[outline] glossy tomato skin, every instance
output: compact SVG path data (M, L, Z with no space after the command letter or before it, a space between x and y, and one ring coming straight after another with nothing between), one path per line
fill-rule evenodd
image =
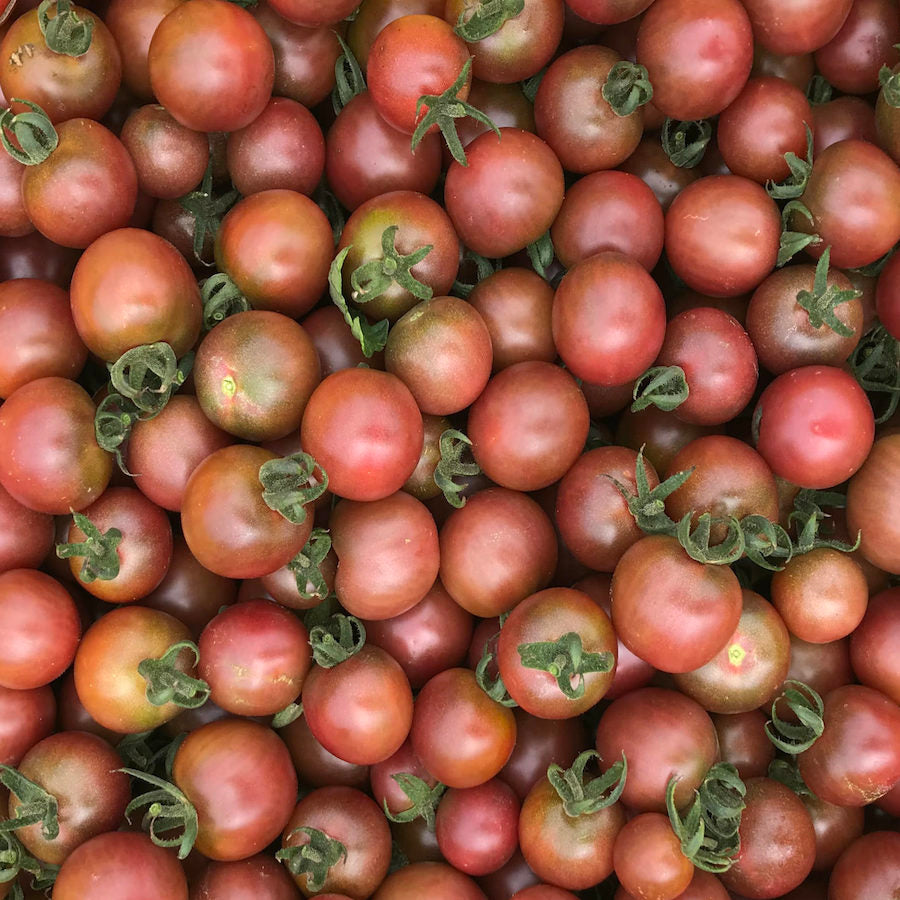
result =
M637 896L662 899L680 896L690 883L694 870L693 864L682 853L679 839L675 835L668 817L660 813L649 812L640 814L629 820L617 835L613 855L616 875L622 887Z
M675 119L694 120L712 116L726 108L739 93L749 77L753 54L751 25L744 7L736 0L665 0L653 4L642 20L637 37L637 61L647 67L654 88L653 103L662 113Z
M0 666L0 687L17 690L29 690L43 686L61 675L72 662L81 636L81 624L75 604L66 588L49 575L30 569L12 569L0 575L0 618L6 646Z
M274 81L274 54L263 29L246 10L232 5L226 6L219 0L193 0L176 7L164 18L153 34L148 53L151 86L160 103L184 126L200 132L232 132L244 127L257 118L268 102Z
M501 139L491 131L480 135L466 149L468 164L465 168L454 160L448 171L444 196L446 209L463 244L480 255L490 258L504 257L521 250L540 237L552 224L561 206L564 194L564 182L561 164L552 149L538 137L519 128L500 128Z
M854 900L858 897L890 896L891 892L895 892L900 881L900 835L890 831L874 831L859 838L848 847L835 864L829 880L829 900Z
M362 362L372 368L383 369L383 353L376 353L367 360L358 341L353 335L340 310L332 305L315 309L302 320L303 326L312 339L319 357L323 378L341 369L358 367Z
M900 269L897 262L891 259L882 271L877 283L876 294L876 305L878 318L892 336L900 341L900 285Z
M643 447L645 459L659 472L665 472L670 466L677 453L689 443L697 438L720 432L722 428L696 425L685 422L670 412L664 412L653 405L633 414L628 410L623 410L618 420L615 437L616 443L637 450Z
M261 851L281 833L294 807L297 787L296 775L286 746L273 730L254 721L229 718L210 723L190 733L180 745L173 762L172 779L197 809L199 829L195 847L207 858L223 861L243 859ZM247 778L247 766L262 777Z
M147 835L137 832L115 832L111 831L93 838L80 846L69 856L60 871L53 889L54 897L60 900L81 900L89 895L100 900L142 900L149 896L165 897L169 900L188 900L188 889L185 874L173 851L155 846Z
M210 862L192 887L191 900L277 900L298 900L298 892L285 868L271 856L261 854L244 860L229 862Z
M251 445L239 444L223 448L213 453L196 467L185 488L181 517L182 530L189 547L199 562L211 571L227 578L254 578L274 571L289 562L304 547L312 528L311 514L298 526L264 504L258 473L264 463L277 458L275 454Z
M622 171L632 174L644 181L654 194L665 212L682 189L698 179L701 174L697 168L681 168L674 165L669 159L658 140L653 136L645 136L641 141L635 151L620 167Z
M16 766L29 749L48 736L54 729L57 706L51 686L47 686L26 690L18 690L0 687L0 765Z
M651 4L646 0L570 0L566 5L579 17L587 22L605 25L617 24L628 21L641 14Z
M369 766L350 763L335 756L320 744L311 731L304 715L278 731L280 735L287 745L300 781L305 785L313 787L321 787L337 785L366 789L369 783Z
M900 589L893 587L874 595L869 601L863 620L850 637L850 652L853 669L860 682L882 692L900 705L900 670L892 650L900 633Z
M848 16L853 0L803 0L787 7L778 0L745 0L745 5L751 21L755 39L771 52L782 54L796 54L809 53L828 43L837 33Z
M21 191L21 181L25 166L6 153L0 160L0 236L13 238L26 236L34 233L35 229L26 211Z
M301 443L328 474L330 490L338 496L351 500L368 501L383 499L401 488L416 467L423 445L423 429L421 415L411 393L397 376L371 369L353 368L336 372L324 379L313 393L307 405L301 425Z
M832 487L844 481L860 468L868 455L874 438L874 418L868 398L851 375L838 368L823 366L808 366L791 370L777 377L763 392L754 411L757 449L776 475L802 487L820 489Z
M446 863L438 862L420 862L401 868L388 876L373 896L373 900L406 900L411 897L427 896L431 900L487 900L487 896L477 885L475 881Z
M744 713L724 714L714 714L712 717L717 733L721 761L730 763L736 767L741 778L745 780L766 775L769 765L775 757L775 749L765 731L767 716L757 708Z

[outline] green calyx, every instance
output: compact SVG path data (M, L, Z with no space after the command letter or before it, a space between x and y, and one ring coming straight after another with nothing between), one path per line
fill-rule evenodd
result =
M405 823L413 821L418 818L422 818L429 830L433 831L435 823L435 814L439 801L446 789L445 785L439 782L432 787L422 779L409 773L396 773L391 776L410 801L410 807L397 813L392 813L388 807L387 800L383 800L383 807L386 817L391 821L397 823Z
M141 418L140 412L135 405L115 392L107 394L98 405L94 421L95 438L101 448L115 455L118 466L125 474L132 475L126 468L122 453L131 432L134 422Z
M301 826L292 832L291 836L301 833L305 834L309 839L308 843L284 847L275 854L276 859L285 863L288 869L295 878L305 875L307 889L314 892L320 892L324 886L330 869L341 861L347 859L347 851L345 846L322 831L311 827Z
M790 231L789 222L791 215L795 212L807 219L810 223L814 223L814 217L808 208L798 200L790 200L784 207L782 211L782 220L783 226L777 258L776 266L781 267L807 246L820 244L822 240L819 235L800 232Z
M492 129L500 137L499 128L487 115L461 99L457 96L468 82L472 61L471 56L464 64L455 82L440 95L423 95L418 98L416 109L417 125L411 139L411 147L413 151L432 127L436 125L443 135L452 156L455 161L464 166L468 165L465 153L456 129L455 121L461 118L470 117ZM419 120L423 108L428 110Z
M666 802L668 814L674 832L681 843L681 851L696 867L712 873L723 873L730 869L740 848L739 830L746 789L734 766L728 763L718 763L709 770L685 815L679 813L674 800L677 778L673 776L667 784Z
M768 181L766 185L766 190L773 199L794 199L800 197L805 190L812 170L813 156L813 139L811 129L804 122L805 126L807 145L807 154L805 160L801 159L795 154L789 151L783 155L791 173L787 179L779 183Z
M216 324L237 313L247 311L251 309L249 302L232 279L226 274L218 273L206 279L201 284L201 293L203 308L203 326L205 330L211 330Z
M727 565L737 561L744 553L745 548L744 537L740 521L733 516L728 518L714 517L708 512L703 513L698 517L696 526L693 526L693 513L689 512L684 515L677 525L675 535L681 545L691 558L703 564ZM714 523L727 526L725 537L717 544L710 546L710 540Z
M327 529L316 527L312 532L307 542L299 553L287 564L289 569L294 573L298 592L304 600L323 599L328 595L328 586L322 573L321 566L333 545Z
M518 705L510 696L508 692L497 667L497 675L492 677L490 670L491 665L495 658L494 652L499 635L499 631L485 642L482 655L476 667L475 672L476 684L493 700L504 707L514 707ZM505 616L501 616L500 628L505 620Z
M458 36L468 43L473 43L484 39L494 34L509 20L518 16L524 10L524 0L482 0L473 7L468 7L461 12L454 30Z
M814 797L815 795L806 784L795 761L789 761L782 759L775 759L770 763L767 773L768 777L780 782L786 786L800 797Z
M447 429L441 434L439 441L440 459L435 469L433 477L435 483L442 491L447 503L456 508L462 508L466 501L462 493L466 486L455 483L455 477L470 477L480 474L481 470L477 463L464 461L463 457L472 445L471 440L461 431L454 429Z
M97 580L108 581L117 577L120 570L120 559L117 549L123 537L120 529L112 528L102 533L84 514L72 511L74 525L84 533L85 540L78 542L56 544L56 556L61 559L76 557L83 557L83 564L77 576L82 582L88 584Z
M367 89L366 81L358 61L350 48L341 35L334 32L340 45L342 52L334 64L335 84L331 94L333 110L336 116L353 98Z
M0 832L7 832L40 823L42 836L46 840L53 840L59 836L58 802L56 798L38 785L24 776L17 769L4 765L0 765L0 784L4 785L20 802L12 819L0 822Z
M170 344L162 341L135 347L122 354L117 361L110 366L110 380L113 390L136 407L140 413L152 418L160 413L172 395L185 381L193 364L194 355L191 351L178 361Z
M688 399L690 391L684 371L680 366L659 366L650 368L635 381L633 392L633 402L630 408L634 413L653 405L663 411L671 411L679 407Z
M712 135L712 127L707 120L689 121L678 121L666 117L661 134L662 146L669 160L678 168L692 168L697 166L702 160Z
M807 86L806 95L810 103L815 106L829 102L832 98L833 94L833 87L822 75L816 74L811 79Z
M574 632L568 632L555 641L536 642L518 645L517 650L523 667L546 672L554 677L561 692L569 699L576 700L581 698L585 691L585 675L591 673L609 673L615 664L614 654L607 652L585 652L580 635Z
M623 60L613 65L602 88L602 95L617 116L624 117L632 114L641 106L650 101L653 95L653 88L649 78L648 70L642 65Z
M293 702L277 713L273 717L270 724L273 729L278 729L283 728L300 718L303 714L303 708L302 703Z
M488 259L466 248L462 254L463 264L470 260L475 266L475 278L473 282L462 281L458 279L454 282L451 292L456 296L464 299L468 297L477 284L500 269L500 261Z
M319 466L311 455L302 452L288 456L269 460L262 464L259 471L259 480L263 488L262 499L269 508L279 513L292 524L299 525L306 521L308 505L326 492L328 485L327 473Z
M755 564L769 571L781 571L785 566L773 564L772 559L788 562L794 554L795 550L789 534L780 524L773 522L761 515L751 514L743 518L740 522L744 543L744 554Z
M890 419L894 414L900 401L900 342L890 335L882 325L879 325L864 335L849 359L850 368L858 383L868 393L887 394L887 401L885 407L875 419L876 424L882 424Z
M26 166L38 165L46 160L57 148L59 141L58 134L43 109L33 102L19 98L11 98L11 102L28 106L28 111L13 114L12 109L6 109L0 116L0 141L6 151L13 159Z
M555 251L549 230L535 241L527 245L526 249L533 268L542 278L547 279L547 269L552 263L555 257Z
M534 75L525 80L520 83L523 93L530 102L534 103L538 90L543 79L546 74L548 67L545 66Z
M345 211L333 193L320 183L313 195L313 199L326 216L332 229L333 240L336 245L339 241L346 221Z
M796 296L797 304L806 310L811 325L817 329L826 326L842 337L850 337L856 332L837 317L834 307L860 297L862 292L858 290L840 290L836 284L828 284L828 273L830 262L830 247L826 247L816 265L813 290L801 290Z
M771 708L771 718L766 725L766 732L770 740L776 748L790 755L800 754L811 747L824 731L823 713L824 705L820 695L810 686L798 681L788 680L782 692L773 702ZM799 722L787 721L779 716L777 708L780 702L785 702Z
M803 489L795 496L794 507L789 516L789 525L795 525L797 529L797 538L794 548L795 555L805 554L819 548L828 548L842 552L851 553L858 549L861 541L861 532L857 534L856 541L852 544L832 538L824 538L819 535L819 530L824 520L829 517L823 510L823 506L842 508L846 507L846 496L837 492Z
M11 891L8 895L8 900L22 900L24 895L17 881L21 874L26 872L32 876L31 887L37 892L46 892L51 888L59 871L59 866L46 863L30 855L12 832L0 831L0 885L12 883Z
M211 159L199 187L178 200L183 209L191 215L194 220L193 237L193 256L204 265L208 265L203 258L203 249L208 237L214 238L217 233L223 217L240 200L240 194L234 189L219 195L215 192L213 182L212 161Z
M178 859L184 860L192 849L198 835L198 819L196 809L183 792L169 782L147 773L134 769L122 768L117 770L153 785L156 789L138 796L129 803L125 811L126 819L130 822L130 815L136 809L147 806L142 822L142 828L146 831L155 845L166 848L178 847ZM162 836L174 830L180 830L181 834L169 837Z
M411 273L411 269L424 260L434 247L430 244L406 255L399 254L395 246L396 235L399 229L398 225L390 225L382 232L382 258L369 260L353 271L350 276L351 292L350 299L357 304L363 304L380 297L394 282L420 300L429 300L433 295L432 288L417 280Z
M547 777L563 804L563 809L566 815L571 818L593 814L612 805L619 800L624 790L627 777L627 761L625 754L598 777L585 781L584 772L587 765L592 759L599 759L599 754L591 749L580 753L568 770L554 763L548 767Z
M191 641L182 641L172 644L160 658L147 658L138 663L137 672L147 681L146 698L153 706L162 706L170 702L183 709L196 709L203 705L209 697L210 691L209 685L203 680L190 676L176 666L179 655L184 649L194 656L194 666L199 660L199 648Z
M154 774L158 771L170 777L175 754L187 733L183 733L174 739L168 741L160 732L150 731L125 735L116 745L116 750L126 765L147 774Z
M87 53L91 45L94 24L93 17L81 18L75 11L70 0L43 0L38 7L37 13L39 26L49 49L56 53L73 57L79 57ZM51 19L48 10L55 6L56 14Z
M342 314L353 335L358 341L365 356L369 358L375 353L385 348L389 328L389 322L386 318L372 325L361 311L349 307L343 295L343 284L342 269L345 259L352 248L352 244L340 251L333 261L329 270L328 282L330 298Z
M881 97L887 104L893 108L900 108L900 71L894 72L890 67L883 65L879 71L879 83L881 87Z
M365 626L358 618L340 613L335 613L325 624L313 626L310 630L309 640L315 662L322 668L331 668L345 661L360 651L365 644L366 636Z

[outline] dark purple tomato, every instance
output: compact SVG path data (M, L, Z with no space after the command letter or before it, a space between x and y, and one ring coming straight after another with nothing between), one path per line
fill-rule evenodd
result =
M698 179L701 174L698 169L675 166L666 154L659 139L655 136L645 136L631 155L620 167L622 171L632 174L641 179L651 189L665 214L672 202L685 187Z
M857 839L848 847L835 864L829 880L829 900L856 900L863 897L870 898L883 897L888 898L900 888L900 834L890 831L874 831Z
M468 102L481 111L498 127L512 127L535 133L534 104L524 94L521 83L501 84L480 80L476 77L472 79ZM477 136L491 129L487 124L471 117L458 120L458 133L463 147L467 147ZM452 158L446 143L443 150L443 158L447 166Z
M895 339L900 340L900 298L900 268L897 261L891 259L886 265L878 279L876 291L876 307L878 318L887 330Z
M807 643L791 635L791 663L787 679L799 681L810 686L823 696L835 689L851 683L854 679L851 664L848 639L839 640L824 644Z
M54 729L56 713L56 703L52 689L47 685L38 688L19 690L0 687L0 765L16 766L28 750L51 733Z
M297 900L299 894L287 870L271 856L260 854L240 861L208 863L199 879L193 883L190 900Z
M762 77L767 76L781 78L803 91L805 91L815 71L814 61L811 53L782 53L770 50L757 40L754 49L754 61L751 76ZM750 12L751 2L744 5Z
M367 359L362 351L359 341L354 337L341 312L333 305L317 308L302 319L302 325L312 340L318 354L323 378L341 369L354 368L363 363L372 368L383 369L383 353L377 353Z
M813 118L811 126L814 132L813 155L814 159L829 146L840 141L851 139L867 140L871 143L881 143L872 106L864 98L849 96L842 96L823 104L815 105L812 110ZM881 148L893 156L888 146L884 143Z
M71 276L80 254L77 250L54 243L37 231L33 231L20 237L0 237L0 280L8 280L18 278L38 278L52 282L64 288L68 287Z
M635 413L625 410L619 416L615 437L616 443L638 450L643 446L645 459L659 472L664 472L670 467L672 460L682 448L695 439L717 432L718 428L691 424L683 421L672 412L665 412L652 405Z
M300 782L311 787L321 787L331 785L342 785L364 789L369 786L369 767L348 762L337 757L324 748L311 732L305 716L301 716L278 732L288 747Z
M848 846L863 833L865 813L862 807L840 806L829 803L809 794L802 794L801 797L812 820L816 838L816 855L812 870L819 872L827 872L831 870L838 858Z
M880 592L870 598L863 620L850 636L850 656L854 672L861 683L879 690L900 704L900 667L893 649L900 634L900 589L894 587Z
M441 497L442 491L433 477L441 458L440 439L444 432L453 427L448 417L423 414L423 445L419 460L415 469L403 486L404 491L424 502Z
M775 749L765 730L767 716L759 710L755 709L742 713L712 715L718 738L720 760L736 766L740 777L745 780L766 775L769 765L775 757Z

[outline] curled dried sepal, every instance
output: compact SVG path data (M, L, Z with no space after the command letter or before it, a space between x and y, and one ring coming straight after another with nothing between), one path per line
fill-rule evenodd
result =
M510 697L499 671L493 679L488 670L494 658L494 654L491 648L497 636L486 642L482 656L477 665L475 672L476 682L483 691L494 701L505 707L515 707L519 705Z
M692 527L694 514L689 512L678 523L675 536L690 557L701 563L717 565L727 565L739 560L745 551L744 535L741 524L736 517L714 517L708 512L701 514L698 518L696 526ZM710 546L712 524L723 524L727 526L726 535L720 543Z
M193 255L202 265L208 265L203 258L203 249L208 236L214 238L217 233L223 217L240 198L239 192L233 189L220 195L216 195L213 184L212 159L198 188L179 199L178 204L194 218L193 239Z
M823 104L828 102L832 99L833 93L833 87L821 74L815 74L807 85L806 94L809 101L814 106Z
M787 680L782 692L773 702L771 708L771 719L765 726L767 735L776 748L790 755L796 755L810 748L824 731L823 713L824 705L820 695L810 686L796 680ZM799 724L782 719L777 712L778 703L783 700L797 717Z
M534 103L538 90L543 79L547 72L547 67L546 66L527 79L521 82L521 88L524 95L530 102Z
M720 850L737 838L742 814L745 807L746 788L735 766L729 763L720 762L711 767L700 786L698 794L703 810L706 834L717 839ZM738 850L738 844L733 849Z
M790 174L784 181L776 183L770 179L766 184L766 190L773 199L794 199L800 197L805 190L812 170L813 156L813 140L812 133L808 125L804 123L806 132L807 146L807 152L806 159L801 159L791 151L785 153L784 158L789 168Z
M363 304L380 297L394 282L420 300L430 299L433 294L432 288L417 280L411 273L411 269L423 261L433 248L431 244L426 245L407 255L402 255L396 250L395 243L396 235L399 229L398 225L390 225L382 232L382 257L367 261L352 272L350 277L351 291L351 299L354 303Z
M60 867L42 861L28 854L21 842L10 832L0 832L0 885L12 883L12 887L7 900L23 900L24 895L17 880L22 872L28 872L32 877L31 885L35 891L46 892L53 884Z
M422 818L429 830L433 831L435 823L435 812L439 801L446 789L445 785L438 781L432 788L424 780L410 773L396 773L391 776L410 801L411 807L396 813L392 813L389 808L386 799L383 800L383 807L386 817L391 821L397 823L405 823L413 821L418 818Z
M169 343L161 342L136 346L122 354L117 361L110 366L110 379L113 390L132 403L142 413L152 417L160 413L174 392L183 384L193 365L194 353L190 352L179 361Z
M830 262L830 246L825 248L815 268L813 291L802 290L795 295L798 305L806 311L811 325L817 329L826 326L842 337L851 337L855 331L838 318L834 310L836 306L860 297L862 292L854 289L842 290L835 284L828 284L828 273Z
M199 649L192 641L183 641L172 644L160 658L146 658L139 663L137 671L147 682L146 696L148 701L155 706L162 706L170 702L184 709L196 709L203 705L209 697L210 689L207 683L184 672L176 667L178 657L182 650L188 650L193 656L195 665L199 660Z
M782 267L799 252L808 246L821 243L821 238L816 234L810 234L803 232L796 232L789 230L789 220L792 213L796 212L806 218L810 223L814 223L814 217L808 208L798 200L790 200L784 207L782 211L782 222L783 226L777 258L776 267Z
M320 184L313 194L313 199L326 216L331 226L335 244L339 242L346 220L345 211L332 191Z
M147 808L142 820L142 828L147 831L151 840L158 846L166 848L178 847L178 859L185 859L192 849L198 835L198 819L196 809L183 792L170 782L139 770L128 768L123 768L116 770L146 782L157 788L133 799L126 808L125 817L130 822L130 815L136 809L146 806ZM177 829L181 829L181 834L169 837L161 836Z
M900 71L895 72L885 64L879 69L879 83L881 87L881 96L887 105L893 108L900 108Z
M94 421L95 438L100 448L114 454L120 470L127 475L131 475L124 463L122 451L130 435L134 422L140 418L140 412L135 405L120 395L113 392L104 397L98 405Z
M294 573L298 592L303 599L309 600L317 597L323 599L328 595L328 587L321 570L321 565L330 551L332 543L329 533L325 528L316 527L312 532L307 542L299 553L287 564L289 569Z
M54 840L59 834L58 801L54 796L10 766L0 765L0 784L4 785L20 802L12 819L0 822L0 832L12 831L19 828L40 824L43 838L47 840Z
M613 65L602 88L602 95L617 116L624 117L632 114L641 106L650 101L653 95L653 88L649 78L648 70L642 65L625 60L621 60Z
M359 652L366 643L366 628L357 617L336 613L325 623L311 628L309 639L315 663L324 668L332 668Z
M27 166L38 165L46 160L57 148L59 141L57 132L42 108L33 102L19 98L11 98L11 102L28 106L28 111L13 114L12 109L6 109L0 116L0 141L7 153L20 163Z
M533 268L542 278L547 278L547 269L553 262L555 255L555 250L552 241L549 229L535 241L527 245L526 249Z
M299 525L306 521L308 505L327 491L328 481L327 473L320 467L312 456L302 451L292 455L269 460L262 464L259 471L259 480L263 488L262 499L269 508L279 513L291 523Z
M633 402L630 408L632 412L637 412L653 405L663 411L671 411L677 408L687 400L690 392L684 370L679 366L658 366L649 368L635 382L633 390Z
M463 507L466 501L462 494L464 486L456 483L453 478L480 475L481 469L477 463L464 461L463 456L472 445L471 440L461 431L454 429L447 429L441 435L439 441L440 458L433 475L434 482L442 491L447 502L455 508Z
M851 553L859 548L861 541L861 531L857 533L856 541L852 544L839 540L819 537L818 532L821 518L813 512L805 521L795 512L791 514L791 519L799 523L799 532L794 548L794 555L802 555L818 548L828 548L842 552Z
M201 295L203 307L203 326L205 330L211 330L216 324L237 313L247 311L251 308L249 302L232 279L227 274L218 273L206 279L201 284Z
M574 632L568 632L555 641L536 642L518 645L517 649L523 667L547 672L555 679L560 690L567 698L575 700L581 698L585 692L584 675L590 673L609 673L615 664L614 654L607 652L585 652L580 635Z
M335 84L331 95L333 111L337 115L356 96L366 90L367 86L362 70L352 50L340 34L334 31L342 51L334 64Z
M861 534L857 535L856 541L852 545L842 541L819 537L819 529L822 522L831 516L824 511L823 507L846 508L846 495L833 491L821 491L810 489L801 489L795 497L793 509L788 518L789 525L796 524L798 533L797 540L793 547L793 552L798 555L803 554L820 547L827 547L844 552L852 552L858 549L861 539Z
M702 160L712 135L712 128L708 120L682 121L666 118L663 125L661 137L663 149L671 162L679 168L692 168L697 166Z
M600 775L586 782L584 778L584 770L591 760L600 758L598 753L592 749L580 753L568 770L554 763L549 766L547 772L548 779L562 801L565 814L571 818L595 813L616 803L623 793L627 777L627 760L625 754Z
M103 533L83 514L72 510L72 515L75 526L83 532L85 538L82 542L62 543L57 544L55 550L58 558L65 559L76 557L83 557L83 563L78 575L81 582L88 584L97 580L106 581L111 580L118 576L120 569L120 558L117 549L122 539L122 531L112 527Z
M852 372L857 381L866 392L881 393L887 394L888 401L885 408L875 420L876 424L882 424L893 416L900 401L900 342L890 335L883 326L879 325L864 336L850 357L849 364Z
M354 337L359 341L362 351L367 358L383 349L386 343L389 326L389 321L384 319L374 325L370 324L361 311L350 309L343 295L342 266L353 245L340 251L332 262L328 275L329 293L332 301L341 312Z
M71 0L42 0L37 12L39 26L49 49L56 53L73 57L83 56L90 49L94 24L92 17L81 18L72 7ZM56 14L52 19L47 12L51 6L56 6Z
M285 727L300 718L303 714L303 708L302 703L293 702L275 714L271 722L272 729L279 729Z
M463 253L463 261L470 260L475 264L476 272L476 278L473 284L456 279L451 290L453 294L462 298L467 298L478 283L493 274L500 269L500 261L488 259L467 248Z
M780 524L773 522L761 515L751 514L741 519L740 524L744 539L746 557L760 567L769 571L782 571L784 565L774 565L769 559L777 559L785 563L793 557L794 549L790 536Z
M342 860L346 860L347 852L345 846L322 831L308 826L299 826L291 835L301 832L309 836L309 843L284 847L275 854L276 859L285 863L290 872L296 877L306 874L306 887L313 892L319 892L323 888L330 869Z
M799 796L814 797L815 795L806 784L801 775L795 761L789 761L782 759L774 759L768 767L768 777L781 782Z
M472 118L493 130L500 139L500 130L488 116L470 104L460 99L458 95L468 81L471 69L472 61L471 56L464 64L455 82L440 95L423 95L418 98L416 109L417 125L411 140L411 147L413 151L432 127L436 125L442 133L452 156L455 161L464 166L468 165L465 153L456 129L455 120L467 117ZM428 110L419 120L423 107Z
M478 42L495 33L509 20L519 15L524 10L524 0L481 0L477 5L461 11L455 29L456 34L468 43ZM471 15L467 17L467 13L473 8Z

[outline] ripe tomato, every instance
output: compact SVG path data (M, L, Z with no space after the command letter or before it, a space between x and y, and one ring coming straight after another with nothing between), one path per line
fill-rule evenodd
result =
M681 842L674 832L668 817L660 813L649 812L639 814L625 824L617 836L613 852L613 858L616 875L622 887L638 897L671 898L681 896L692 880L694 867L681 850Z
M887 896L896 889L900 878L900 834L888 831L874 831L859 838L850 845L837 861L832 871L829 882L829 895L832 900L852 900L856 897L876 897L880 894Z
M51 687L49 685L29 690L17 690L0 687L0 765L16 766L27 751L53 731L56 719L56 701Z
M406 900L411 897L427 897L431 900L487 900L487 896L477 885L475 881L444 862L419 862L400 868L387 877L373 896L373 900Z
M854 673L863 684L881 691L900 704L900 668L892 651L900 629L900 588L890 588L875 595L870 599L863 620L850 637L850 655Z
M823 46L835 36L848 16L854 0L797 0L787 7L779 0L743 0L751 21L755 39L771 52L781 54L800 54L809 53Z

